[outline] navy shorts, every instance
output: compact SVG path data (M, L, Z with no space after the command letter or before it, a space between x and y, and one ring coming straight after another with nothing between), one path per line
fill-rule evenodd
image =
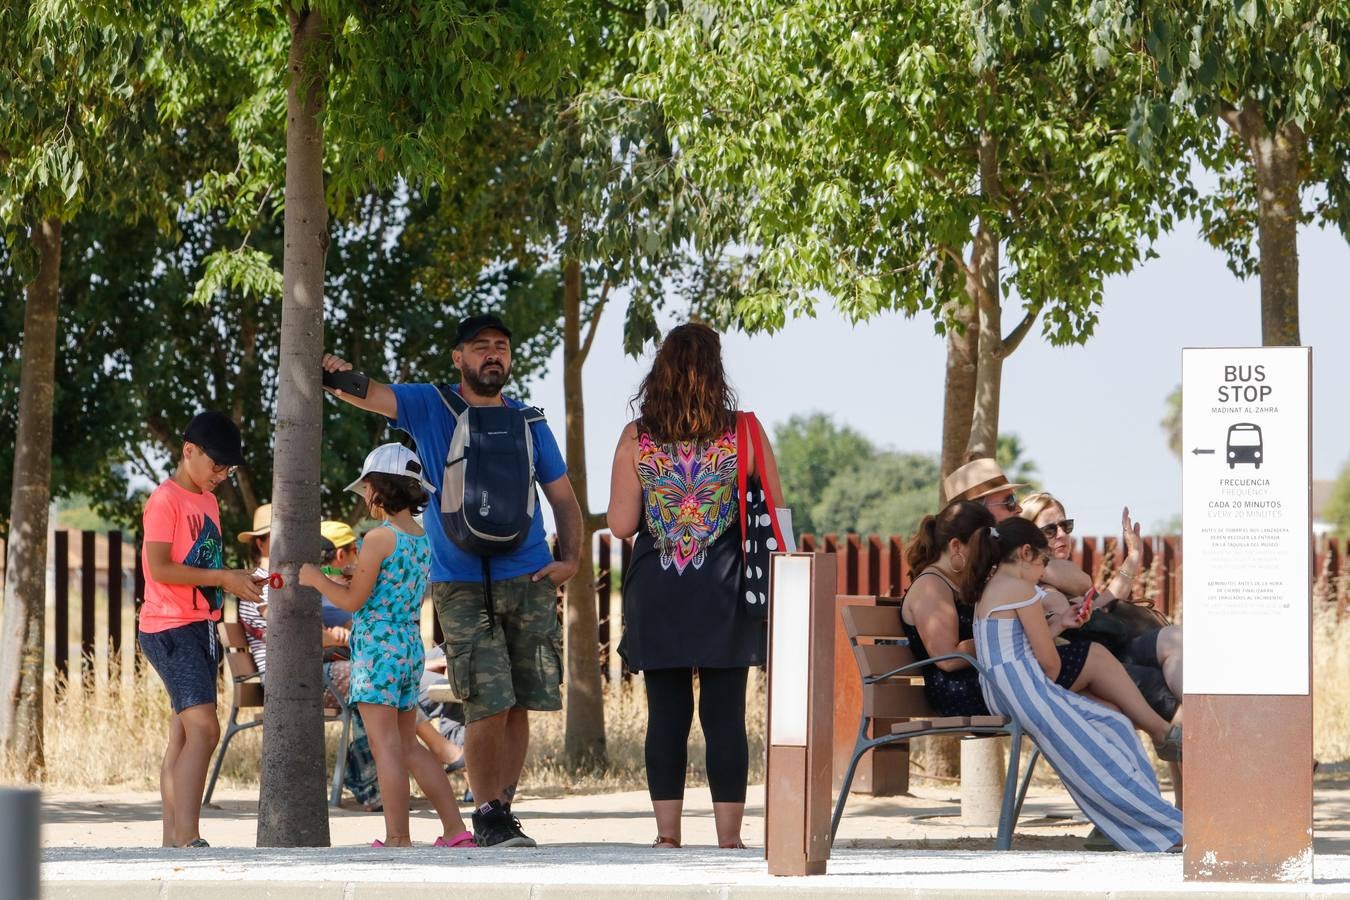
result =
M138 641L144 654L161 678L167 690L175 714L193 706L209 704L214 708L217 696L217 675L221 653L214 622L198 621L159 632L138 632Z

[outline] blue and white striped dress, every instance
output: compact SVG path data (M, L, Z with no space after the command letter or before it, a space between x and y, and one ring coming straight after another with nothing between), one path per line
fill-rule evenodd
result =
M1161 797L1156 776L1133 727L1124 715L1063 688L1045 676L1019 618L976 618L974 633L978 658L986 670L979 680L990 711L1017 720L1047 758L1077 804L1090 820L1122 849L1138 851L1164 851L1181 841L1181 812ZM1036 595L1026 601L998 606L989 613L1014 610L1042 600L1045 591L1038 587Z

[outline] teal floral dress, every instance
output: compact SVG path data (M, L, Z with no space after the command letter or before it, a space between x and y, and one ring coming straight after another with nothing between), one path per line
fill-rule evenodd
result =
M431 557L428 537L408 535L386 522L381 527L391 527L396 537L395 549L383 562L371 595L353 617L349 643L351 651L350 702L390 706L402 711L416 709L419 683L425 660L419 625L419 614L427 584Z

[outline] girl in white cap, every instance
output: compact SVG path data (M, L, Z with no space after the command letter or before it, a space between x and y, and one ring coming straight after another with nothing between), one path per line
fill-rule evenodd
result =
M466 830L444 770L415 737L419 681L425 663L418 618L431 562L430 545L423 529L414 519L425 507L433 489L423 476L422 464L411 450L395 442L378 447L366 457L361 476L347 488L364 498L373 516L384 521L364 538L349 585L330 578L316 565L306 564L299 573L300 584L315 588L337 606L352 612L350 701L356 703L371 743L384 810L386 837L371 846L410 846L408 774L412 774L439 814L444 830L435 847L476 847L472 833Z

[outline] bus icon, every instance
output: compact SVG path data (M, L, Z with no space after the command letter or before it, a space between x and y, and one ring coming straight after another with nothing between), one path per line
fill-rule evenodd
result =
M1263 461L1263 441L1261 429L1258 425L1250 423L1238 423L1229 427L1227 439L1226 456L1229 467L1233 469L1238 463L1250 464L1259 470Z

